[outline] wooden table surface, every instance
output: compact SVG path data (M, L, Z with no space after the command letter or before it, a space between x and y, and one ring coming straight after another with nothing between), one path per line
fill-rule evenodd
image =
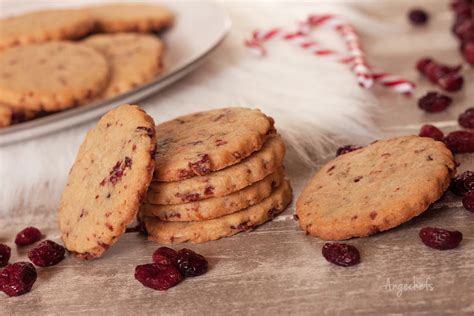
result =
M10 299L0 294L0 315L23 314L174 314L178 315L199 314L284 314L363 315L367 314L474 315L474 214L463 209L459 198L448 192L424 214L399 227L371 237L349 240L361 251L362 261L358 266L346 268L330 265L321 255L322 240L304 235L293 218L294 204L273 221L251 232L208 243L183 245L203 254L209 260L210 268L208 273L199 277L187 279L179 285L165 292L155 291L144 287L133 278L135 265L151 262L151 253L158 246L135 233L127 233L99 260L84 262L70 256L57 266L39 269L39 277L30 294ZM435 122L447 130L456 128L455 116L468 105L464 100L474 100L472 84L468 84L447 113L429 116L416 109L415 100L378 91L382 106L387 110L376 117L383 132L381 137L416 133L422 122ZM0 218L0 241L12 245L13 236L28 223L40 227L49 239L59 240L55 210L39 207L32 209L19 208ZM366 41L374 53L374 64L399 73L413 76L413 61L426 53L420 45L415 45L413 51L401 51L395 47L389 55L374 38L366 37ZM427 225L462 231L464 239L459 248L448 251L438 251L424 246L418 238L418 231ZM287 171L297 197L307 179L317 170L287 163ZM448 42L442 55L459 62L454 42L446 31L450 23L443 16L433 31ZM455 157L461 163L460 170L474 169L474 159L469 154ZM386 18L393 18L394 24L403 27L405 12L399 8ZM12 247L12 262L26 258L26 251ZM369 14L378 14L376 6L365 6L360 9ZM421 82L420 93L426 90L427 84ZM473 82L472 71L465 78ZM430 37L424 37L427 45Z

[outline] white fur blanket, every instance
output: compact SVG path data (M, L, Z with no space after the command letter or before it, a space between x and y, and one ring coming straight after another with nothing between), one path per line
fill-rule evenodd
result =
M243 40L255 27L291 26L311 13L335 12L343 15L353 22L362 34L381 29L384 25L341 3L322 1L313 4L265 3L243 2L237 3L223 2L233 21L232 30L222 46L217 49L199 69L184 79L154 96L139 103L153 116L158 123L176 116L196 111L235 105L260 108L275 119L278 130L282 133L289 148L288 160L302 169L322 160L329 153L333 154L336 146L345 143L365 143L377 136L377 130L371 118L377 107L376 100L369 92L358 87L353 75L346 67L324 59L318 59L290 45L279 43L270 44L268 57L260 59L249 53L242 44ZM90 123L42 137L0 148L0 213L19 208L26 209L40 206L55 210L70 167L87 129L96 123ZM321 38L332 44L338 45L337 38L327 34L320 34ZM4 6L30 4L31 1L4 1Z

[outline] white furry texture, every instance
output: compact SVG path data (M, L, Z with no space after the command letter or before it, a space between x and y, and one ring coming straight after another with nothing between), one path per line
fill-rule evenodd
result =
M289 159L303 166L324 158L328 153L333 153L336 145L344 143L364 143L371 140L378 133L370 117L376 109L376 101L370 93L358 87L352 73L345 67L324 59L313 57L289 45L278 43L269 43L269 56L261 60L249 53L242 45L243 40L255 27L292 26L297 21L314 12L338 12L355 21L360 31L367 32L380 26L374 21L358 15L345 5L335 5L325 1L318 4L280 4L243 2L238 4L222 3L227 9L233 21L233 28L222 46L194 73L155 96L138 103L154 117L157 123L191 112L234 105L260 108L275 119L278 130L282 133L289 148ZM94 126L93 122L47 136L0 148L0 213L16 208L47 207L54 212L74 158L88 128ZM337 38L328 33L321 36L331 44L339 45Z

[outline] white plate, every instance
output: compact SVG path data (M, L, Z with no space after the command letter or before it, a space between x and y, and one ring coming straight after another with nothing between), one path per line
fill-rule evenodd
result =
M67 110L38 119L4 128L0 128L0 146L39 136L76 125L94 119L120 104L136 102L155 93L186 75L199 66L207 55L221 43L230 29L231 23L230 19L224 10L214 3L197 1L173 2L160 1L156 3L165 5L176 14L176 23L172 28L164 32L163 37L166 47L166 54L164 59L165 71L161 75L151 82L141 86L127 93L105 101ZM14 1L2 1L1 14L7 15L49 7L64 7L64 1ZM68 7L82 4L68 2ZM98 3L88 1L87 6Z

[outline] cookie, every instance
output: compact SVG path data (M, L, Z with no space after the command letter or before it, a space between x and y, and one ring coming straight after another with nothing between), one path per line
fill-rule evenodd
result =
M169 26L173 23L173 14L167 9L158 5L140 4L111 4L91 8L88 10L95 19L96 25L98 31L110 33L123 32L137 32L141 33L150 32L157 32Z
M86 137L80 148L73 166L70 172L67 184L62 194L59 212L59 224L64 244L67 249L83 259L91 259L101 256L125 231L127 225L134 221L140 205L150 183L154 167L153 159L156 143L153 119L137 106L131 105L122 105L103 116L95 127L88 132Z
M89 47L69 42L52 42L50 43L36 44L14 47L5 50L0 53L0 101L17 108L39 111L55 111L68 108L91 101L96 96L104 89L107 83L109 71L105 58L97 51Z
M297 200L296 211L301 228L308 234L327 240L340 240L371 235L397 226L424 212L430 205L441 197L450 184L450 180L456 169L456 165L452 154L443 143L429 138L414 136L407 136L376 142L364 148L340 156L326 164L309 182Z
M122 33L120 34L101 34L92 36L85 39L82 43L95 49L102 53L106 58L109 63L110 69L110 81L102 96L108 98L124 93L131 90L137 86L147 82L156 77L162 70L163 45L159 38L151 35L131 33Z
M76 39L81 37L92 31L94 25L94 21L91 15L86 12L81 10L65 9L60 9L56 10L48 10L40 11L4 18L0 20L0 50L12 46L34 43L63 40Z
M150 240L153 240L160 243L177 243L189 241L197 243L208 241L230 236L253 228L270 220L280 213L290 204L292 197L292 191L288 181L284 180L282 184L268 197L259 203L241 211L218 218L205 221L183 222L168 222L162 221L154 217L141 217L141 220L144 224Z
M212 219L236 212L249 207L260 202L269 196L275 188L279 187L284 178L283 167L279 170L260 181L253 184L241 190L226 196L212 198L200 201L173 205L159 205L153 204L153 197L148 191L146 200L149 202L142 207L142 213L146 216L155 216L166 221L198 221Z
M261 148L270 134L274 134L273 120L257 109L253 109L237 107L232 107L195 113L177 118L163 123L157 126L157 132L158 148L155 161L155 173L154 178L159 181L167 182L181 180L197 176L202 176L235 164L242 160Z
M264 178L275 171L283 165L283 161L285 154L285 146L283 140L278 134L269 138L265 143L261 149L239 163L224 169L202 176L195 177L184 180L172 182L152 182L149 189L148 196L152 198L153 203L162 205L177 204L188 202L193 202L214 197L221 197L242 189Z

